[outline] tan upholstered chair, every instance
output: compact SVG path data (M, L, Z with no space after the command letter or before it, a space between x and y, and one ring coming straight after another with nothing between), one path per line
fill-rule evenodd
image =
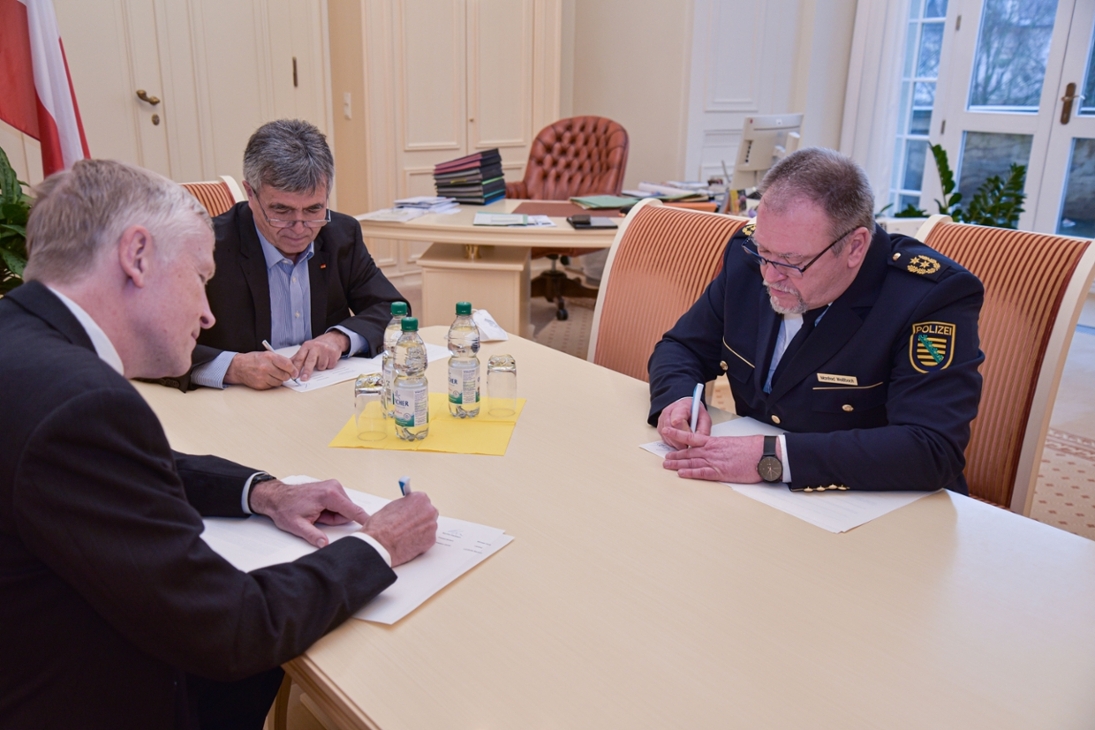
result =
M979 319L979 335L986 358L982 366L983 392L978 415L973 422L965 472L971 495L1029 516L1051 413L1071 339L1095 270L1095 249L1088 240L954 223L946 216L932 216L916 236L942 254L963 265L980 278L985 288L985 302Z
M240 187L231 176L221 176L220 180L216 181L181 183L206 209L211 217L215 217L229 210L235 203L245 201L246 197Z
M621 191L628 157L629 141L626 130L614 120L596 116L581 116L559 120L542 129L533 142L523 180L506 184L506 197L533 200L566 200L574 196L602 194L618 195ZM567 318L564 296L596 296L596 290L582 286L577 280L569 279L555 264L560 258L588 253L583 250L532 248L532 258L549 257L552 261L552 270L543 273L532 282L532 297L543 296L557 305L556 317L562 320Z
M647 363L655 345L697 299L721 269L723 255L728 241L749 219L665 206L655 200L645 200L636 206L623 222L610 250L597 299L588 357L590 361L644 381L648 380Z

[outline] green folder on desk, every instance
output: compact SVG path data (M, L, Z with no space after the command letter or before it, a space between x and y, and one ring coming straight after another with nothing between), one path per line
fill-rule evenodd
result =
M640 201L636 198L611 195L597 195L593 196L585 196L571 197L570 201L587 210L596 209L618 209L624 207L631 206Z

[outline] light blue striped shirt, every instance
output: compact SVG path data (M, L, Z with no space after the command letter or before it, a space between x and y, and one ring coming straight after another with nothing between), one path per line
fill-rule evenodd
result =
M271 317L271 345L276 349L300 344L313 338L311 326L310 280L307 262L314 256L314 241L298 256L295 263L291 261L267 240L255 226L266 263L270 295ZM196 384L207 387L223 388L225 374L236 352L224 351L212 361L194 369L190 379ZM366 341L364 337L341 326L336 326L329 329L338 329L350 338L349 356L358 353L365 347Z

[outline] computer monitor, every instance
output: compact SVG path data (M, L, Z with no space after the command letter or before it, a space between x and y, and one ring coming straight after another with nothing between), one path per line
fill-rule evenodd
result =
M770 115L747 117L744 123L741 141L729 186L729 190L746 190L757 187L767 172L774 164L787 155L797 150L800 139L800 129L804 114L794 114Z

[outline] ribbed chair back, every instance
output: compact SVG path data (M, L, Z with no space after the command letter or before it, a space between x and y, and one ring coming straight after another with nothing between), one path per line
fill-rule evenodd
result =
M648 381L647 363L656 343L695 302L721 269L723 255L728 241L750 219L664 206L656 200L647 200L636 206L621 225L609 254L597 299L588 360L635 378Z
M978 414L972 423L965 472L971 496L1029 515L1051 413L1072 335L1095 271L1095 250L1088 240L954 223L946 216L933 216L918 233L918 237L938 252L958 262L980 278L985 288L985 301L979 320L980 345L986 356L982 366L983 392Z
M211 217L215 217L227 211L237 202L242 201L245 197L234 179L229 176L222 176L221 180L185 183L180 184L186 189L205 207Z

